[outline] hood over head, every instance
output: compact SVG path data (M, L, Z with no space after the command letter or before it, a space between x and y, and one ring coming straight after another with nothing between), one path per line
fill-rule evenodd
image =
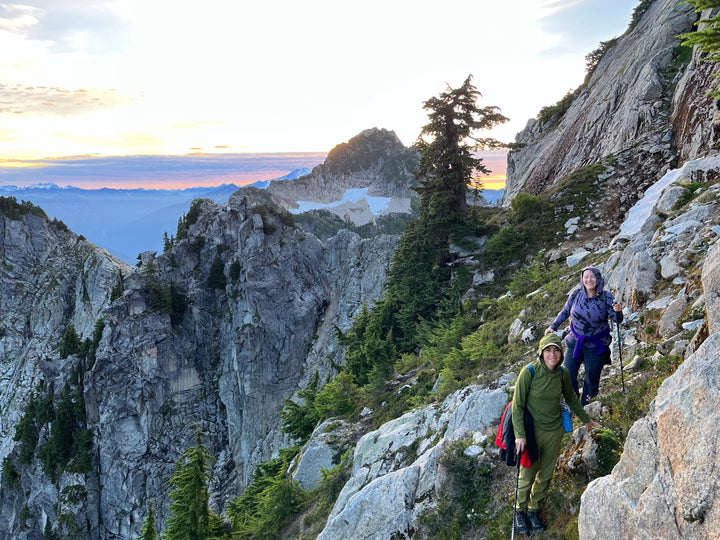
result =
M600 294L604 289L604 281L601 274L600 270L595 267L591 266L587 266L582 269L580 273L580 289L584 294L585 290L582 281L582 277L584 273L588 270L592 271L595 277L596 281L596 294Z

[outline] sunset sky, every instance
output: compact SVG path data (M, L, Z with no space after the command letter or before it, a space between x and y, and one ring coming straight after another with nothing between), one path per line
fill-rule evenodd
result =
M87 157L158 155L175 156L204 153L323 153L370 127L393 129L405 145L413 144L427 118L421 103L451 86L459 86L470 73L483 96L480 106L495 105L512 120L487 135L509 142L542 107L553 104L583 81L586 54L626 29L637 0L517 0L513 2L470 0L369 0L353 3L325 0L287 1L208 0L199 3L182 0L32 0L0 4L0 184L10 184L12 169L30 165L44 181L53 181L57 159L83 155L82 160L63 159L64 165L88 163ZM113 184L113 175L107 169L102 184Z

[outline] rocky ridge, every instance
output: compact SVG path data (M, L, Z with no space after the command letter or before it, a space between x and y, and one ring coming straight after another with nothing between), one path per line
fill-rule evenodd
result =
M418 196L409 189L414 183L413 174L418 162L418 155L416 151L406 148L392 131L374 128L365 131L331 150L324 163L315 167L310 174L294 180L273 180L266 188L283 208L294 211L299 208L299 202L316 203L332 213L357 225L363 225L372 221L378 216L393 213L411 213L411 198ZM365 197L380 197L388 199L386 207L379 212L373 213ZM366 190L366 196L359 196L350 201L343 201L347 190Z
M678 61L679 34L691 31L696 16L690 6L670 0L655 0L635 27L619 38L601 59L585 84L578 90L568 109L560 119L545 123L533 118L515 140L522 148L509 154L506 189L503 202L506 207L520 191L535 194L551 186L578 168L618 155L624 156L624 175L635 190L641 192L658 179L667 169L676 167L679 158L692 159L705 155L714 142L707 127L712 117L705 114L712 106L712 100L702 92L709 83L706 78L707 66L700 70L676 65Z
M8 473L18 481L1 489L0 537L31 538L41 537L46 523L63 519L62 532L90 531L88 538L129 538L137 535L151 499L167 500L167 482L179 454L192 444L193 429L200 427L215 461L211 504L220 512L229 498L240 494L258 463L270 459L291 442L279 429L278 413L284 401L306 385L313 371L326 375L342 359L335 329L346 330L363 303L371 303L380 296L397 236L380 235L367 239L343 230L324 243L301 229L261 190L240 190L224 204L197 200L186 237L165 254L142 253L139 269L133 270L43 216L28 215L21 220L2 218L4 267L2 280L3 332L0 341L6 359L0 393L4 406L2 447ZM92 335L97 321L102 319L104 328L82 382L87 428L92 434L92 467L88 473L61 471L55 483L34 458L29 466L20 462L14 430L32 393L57 395L85 359L76 353L61 359L57 347L70 324L83 339ZM36 452L47 442L49 435L46 424L37 435ZM167 507L158 507L158 520L164 521ZM116 298L111 294L122 278L122 287Z

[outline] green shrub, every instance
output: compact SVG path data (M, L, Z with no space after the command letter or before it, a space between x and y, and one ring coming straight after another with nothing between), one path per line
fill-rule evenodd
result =
M124 289L122 274L118 272L117 280L115 285L111 291L110 298L110 302L113 302L122 296Z
M64 359L71 355L75 355L80 353L82 349L80 339L73 325L69 325L66 329L63 335L59 350L60 357Z
M196 223L201 213L201 208L206 199L194 199L191 204L187 214L185 215L184 222L187 229L192 225Z
M604 476L610 473L615 465L619 460L622 454L623 444L621 438L621 433L605 428L595 429L593 436L598 445L597 453L598 469L598 476Z
M524 220L532 218L540 209L541 203L537 197L523 192L518 194L511 202L511 206L515 214L515 219L520 220Z
M16 198L12 196L8 197L0 197L0 212L7 218L15 221L19 221L26 215L33 215L47 219L48 217L42 209L28 201L23 201L19 204Z
M66 385L55 412L55 418L51 423L49 439L38 449L38 457L42 463L44 472L54 481L77 452L77 448L75 439L78 434L78 424L84 424L84 403L81 393L73 389L70 385Z
M279 413L281 420L281 426L283 431L289 434L302 443L304 443L310 436L320 420L320 416L315 407L315 400L318 390L319 376L317 371L313 376L309 385L298 393L298 397L304 401L303 406L289 399L285 399L283 408Z
M686 189L673 206L673 210L678 210L686 205L694 199L697 191L702 188L704 184L701 182L695 181L691 181L693 182L681 183L681 185L686 188Z
M242 270L242 266L238 259L234 259L231 264L229 270L229 277L233 283L239 280Z
M515 227L511 225L500 228L500 230L487 240L485 247L487 256L492 266L502 267L517 261L522 253L526 243L526 235Z
M231 521L233 538L238 540L251 539L280 540L282 527L301 511L308 495L295 483L286 478L287 465L297 452L297 448L281 451L281 456L271 461L259 464L254 471L251 483L246 488L243 494L230 500L226 508L226 514Z
M172 326L176 326L181 323L188 305L188 301L187 297L181 288L172 281L161 281L154 276L146 280L146 295L148 306L152 309L170 316Z
M326 507L329 513L339 494L351 476L351 468L349 464L351 457L351 450L348 450L341 458L340 463L331 469L321 469L321 485L318 491L322 501Z
M315 397L315 408L320 418L329 418L335 416L351 416L359 409L362 393L360 389L355 385L352 375L346 372L342 372L320 390Z
M570 91L560 100L554 105L543 107L538 114L537 117L541 124L551 127L559 123L571 105L578 93L579 89L575 91Z
M28 402L23 409L23 415L15 428L13 440L19 443L19 453L18 462L22 464L30 464L35 452L41 427L55 418L54 411L52 394L41 394L40 397L36 391L33 391Z
M28 527L26 522L34 517L28 508L27 504L23 506L18 515L18 520L20 524L20 531L26 531ZM50 520L48 520L47 523L48 525Z

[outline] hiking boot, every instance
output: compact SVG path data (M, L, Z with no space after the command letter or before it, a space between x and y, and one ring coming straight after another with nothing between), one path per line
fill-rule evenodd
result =
M533 533L537 533L542 532L545 528L538 516L536 510L532 510L527 512L527 518Z
M514 527L516 532L520 535L529 536L530 533L529 530L526 513L521 511L514 511Z

